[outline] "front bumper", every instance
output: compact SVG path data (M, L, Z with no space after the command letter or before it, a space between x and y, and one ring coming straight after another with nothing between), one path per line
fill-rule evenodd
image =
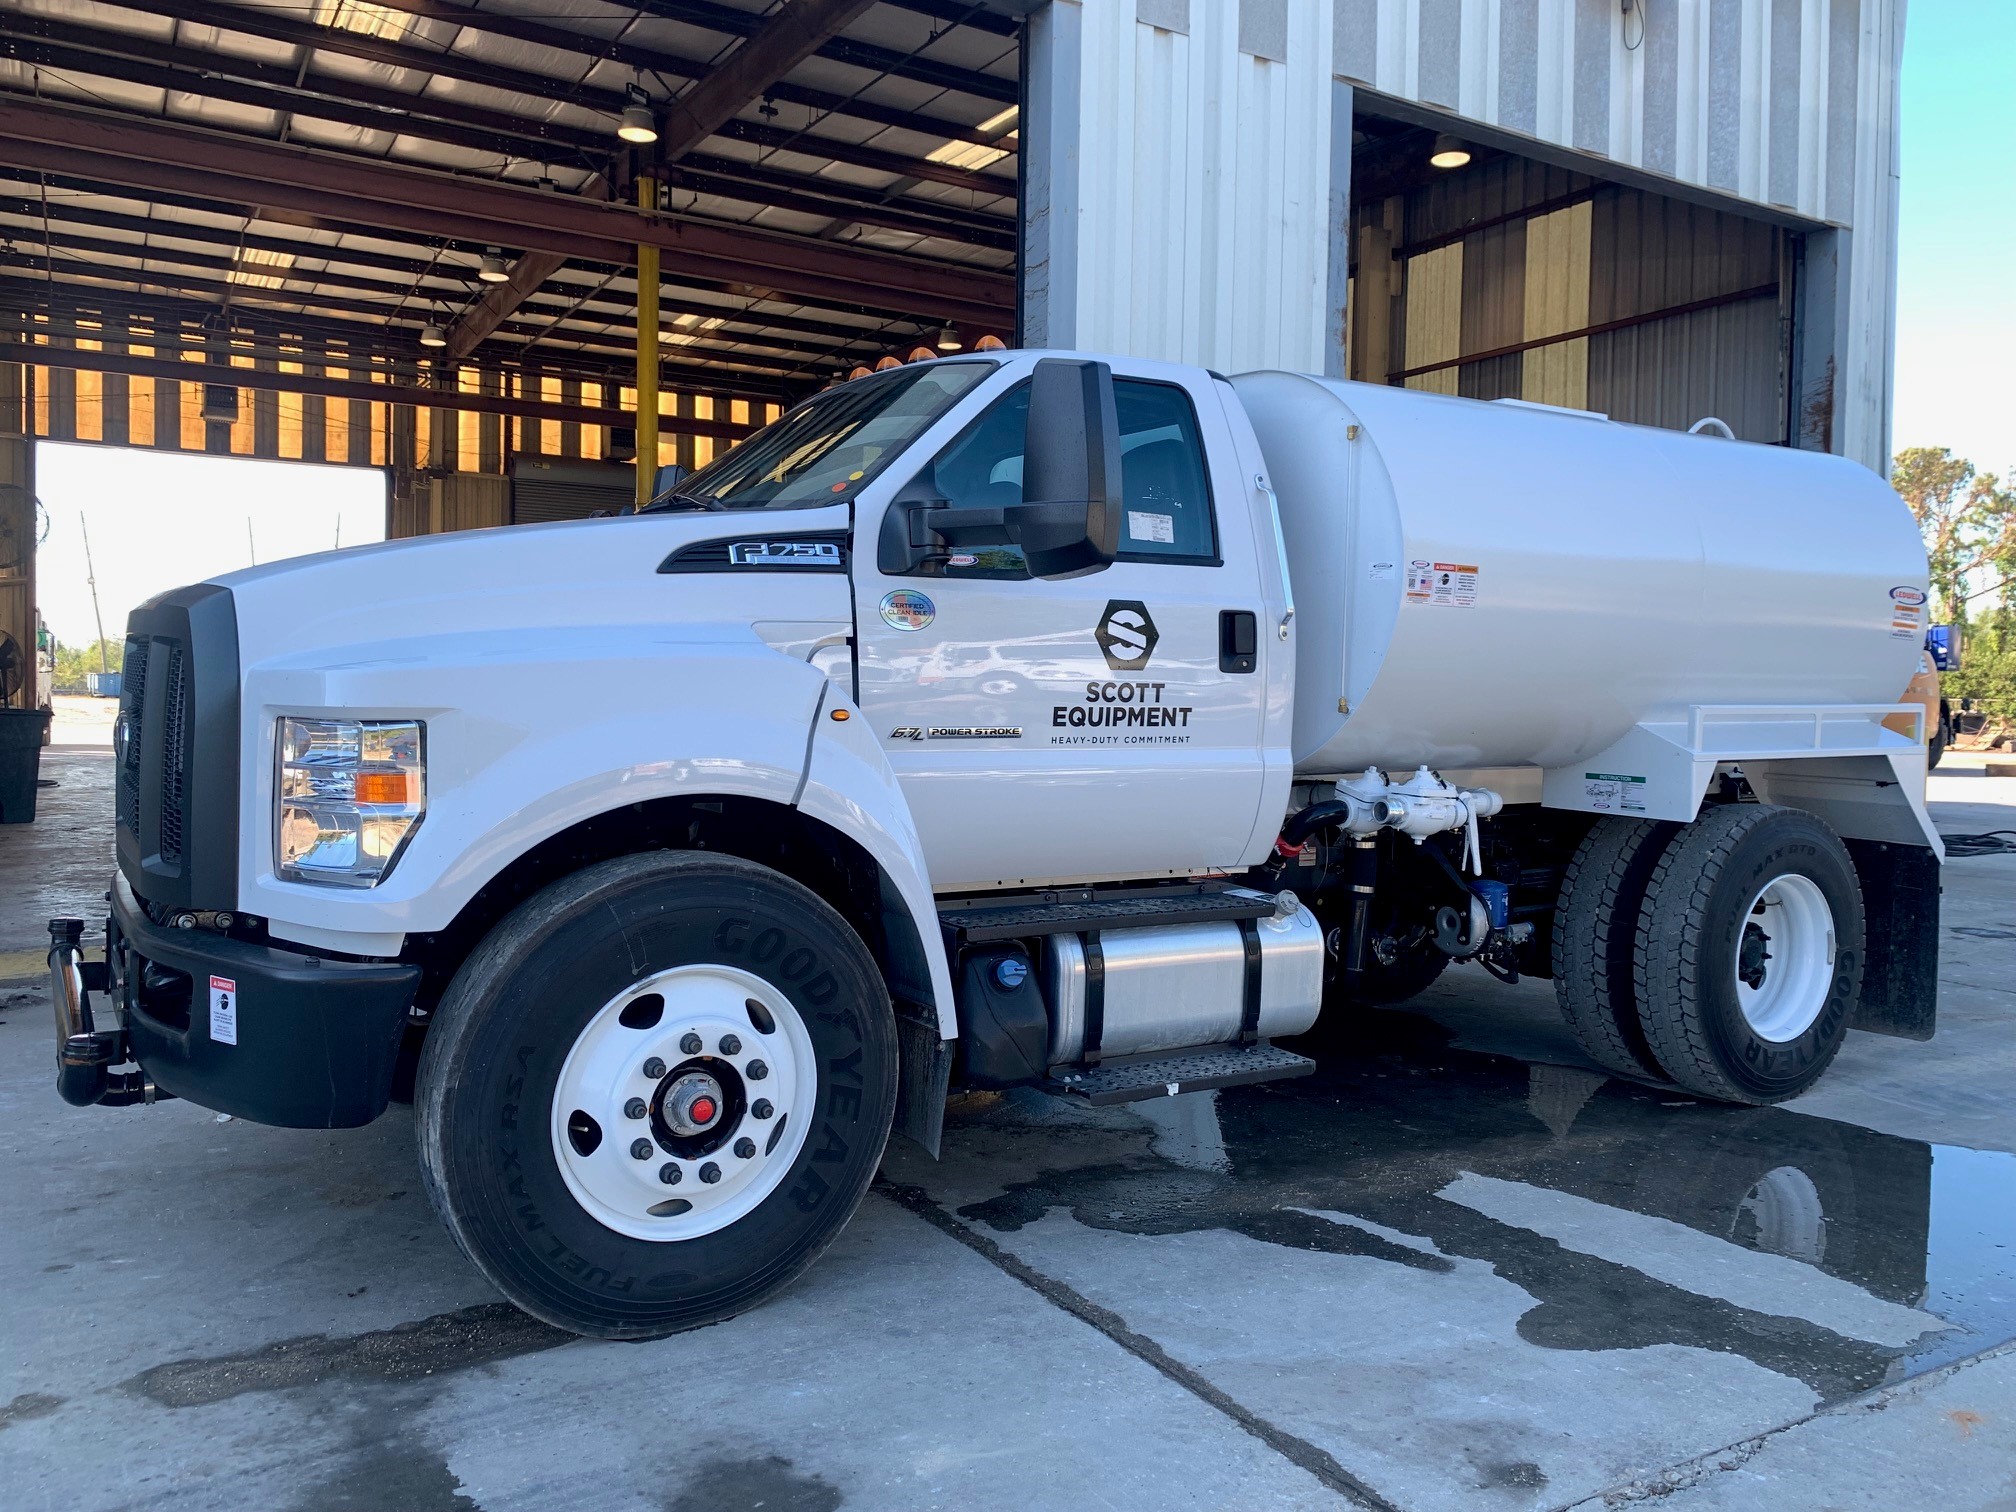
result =
M121 1027L94 1029L105 1067L129 1056L160 1091L251 1121L300 1128L356 1127L376 1118L388 1104L403 1027L420 982L420 967L408 964L336 960L230 938L209 930L164 928L150 920L122 875L113 882L104 972L74 972L61 940L52 951L52 985L59 1028L59 1085L66 1099L90 1101L148 1101L147 1096L122 1094L140 1085L101 1070L95 1080L78 1069L77 1025L94 1028L87 988L102 984Z

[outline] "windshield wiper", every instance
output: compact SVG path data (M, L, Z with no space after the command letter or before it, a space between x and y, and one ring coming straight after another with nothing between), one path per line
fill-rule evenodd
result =
M696 509L711 512L725 511L727 507L717 500L691 494L673 492L659 496L637 510L638 514Z

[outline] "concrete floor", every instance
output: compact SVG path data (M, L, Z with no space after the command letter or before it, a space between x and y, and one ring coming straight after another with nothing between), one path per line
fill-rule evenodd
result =
M0 1464L7 1508L512 1509L1304 1508L1511 1509L1568 1507L2016 1509L2016 855L1955 860L1947 870L1940 1038L1917 1045L1856 1034L1823 1086L1786 1109L1732 1110L1605 1079L1574 1053L1542 983L1506 990L1466 968L1302 1080L1098 1113L1031 1093L961 1100L940 1163L896 1147L860 1216L811 1274L767 1307L719 1327L643 1346L570 1341L505 1307L453 1249L422 1196L405 1108L363 1131L307 1134L229 1122L183 1103L136 1111L68 1110L52 1094L49 1015L40 990L0 991L0 1276ZM37 943L42 912L87 909L105 874L103 756L52 756L51 828L0 829L0 945ZM1963 757L1934 780L1935 815L1949 833L2016 826L2016 779L1987 779Z

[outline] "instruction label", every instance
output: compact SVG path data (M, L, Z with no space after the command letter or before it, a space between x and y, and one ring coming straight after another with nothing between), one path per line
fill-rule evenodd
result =
M209 1037L213 1043L237 1045L237 1006L238 998L235 980L214 975L209 978Z
M1923 590L1908 586L1899 586L1890 590L1891 623L1890 638L1913 639L1922 637L1925 627L1927 595Z
M1638 814L1646 812L1646 777L1633 775L1585 773L1585 796L1591 808L1603 812Z
M1449 607L1474 607L1476 603L1480 571L1476 565L1415 559L1409 562L1404 596L1408 602Z

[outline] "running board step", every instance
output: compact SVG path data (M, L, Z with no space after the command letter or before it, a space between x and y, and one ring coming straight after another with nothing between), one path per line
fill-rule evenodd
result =
M971 945L1033 936L1262 918L1276 912L1276 898L1253 890L1206 884L1202 886L1118 890L1066 889L1008 900L982 899L947 900L939 914L940 923Z
M1060 1075L1049 1084L1049 1090L1082 1098L1099 1106L1307 1075L1318 1069L1315 1061L1263 1042L1249 1047L1212 1048Z

